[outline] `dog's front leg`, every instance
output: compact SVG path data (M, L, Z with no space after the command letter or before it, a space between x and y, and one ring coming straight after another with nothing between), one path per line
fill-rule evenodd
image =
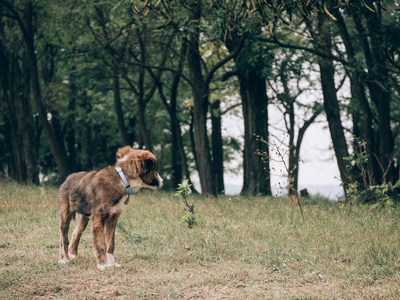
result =
M107 266L111 266L120 267L120 266L121 265L116 263L114 258L115 240L115 233L118 220L120 214L115 214L110 217L105 223L105 236L107 248L106 254L107 258Z
M100 215L92 215L91 220L91 225L93 240L93 246L97 261L98 265L97 264L98 269L103 270L106 266L107 262L106 253L106 247L104 231L104 225L105 221L103 217Z

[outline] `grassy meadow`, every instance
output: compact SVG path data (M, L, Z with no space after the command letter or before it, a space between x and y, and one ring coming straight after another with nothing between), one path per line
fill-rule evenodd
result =
M197 225L190 229L183 220L187 217L182 200L173 193L145 191L131 197L128 207L120 219L117 229L115 259L123 266L99 271L92 252L90 228L85 231L81 241L79 256L69 264L59 266L57 189L0 183L0 294L2 299L28 298L87 299L170 299L357 299L400 299L400 222L398 209L388 208L380 210L367 207L340 208L338 203L315 199L304 201L305 222L303 222L297 204L278 198L226 196L215 199L204 199L199 196L189 195L189 202L194 203ZM76 224L73 220L70 233Z

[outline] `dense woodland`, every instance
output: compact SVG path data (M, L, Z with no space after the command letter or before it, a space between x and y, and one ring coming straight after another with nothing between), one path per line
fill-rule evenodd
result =
M239 155L243 158L243 194L271 194L270 177L268 108L275 105L282 112L283 128L288 137L286 161L290 176L289 183L297 190L301 142L306 131L318 117L326 117L342 182L348 193L364 193L363 201L376 201L376 195L385 188L395 195L399 177L400 89L400 1L291 0L203 1L102 1L0 0L0 173L18 182L38 184L42 182L60 183L72 172L104 166L115 162L115 152L118 147L128 145L153 151L159 159L159 170L171 189L198 172L203 195L216 195L224 191L224 165ZM222 135L222 115L237 112L243 118L244 134L243 141ZM305 102L308 92L317 95Z

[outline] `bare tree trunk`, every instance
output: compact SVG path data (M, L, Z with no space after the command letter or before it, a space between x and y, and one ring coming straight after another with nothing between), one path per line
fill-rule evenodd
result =
M122 146L123 145L130 145L128 138L128 135L126 129L122 107L120 93L119 74L118 69L115 65L113 68L113 86L114 102L117 119L118 126L121 137Z
M241 194L248 194L255 195L260 194L267 195L271 195L270 169L269 160L263 162L261 158L257 153L259 151L264 153L269 157L269 145L258 140L257 136L261 137L267 142L269 137L268 124L268 100L266 92L266 80L259 75L257 67L252 65L247 61L243 52L247 50L245 46L241 51L236 59L236 68L238 75L242 104L244 123L244 139L243 162L243 185ZM232 32L232 38L227 40L225 44L231 53L236 49L240 43L240 38Z
M248 194L257 195L255 194L271 195L271 191L269 169L269 161L263 162L257 152L259 150L269 156L269 148L267 144L258 141L257 136L261 136L267 141L269 136L268 129L268 99L266 93L266 81L258 75L256 71L248 66L245 67L241 66L239 73L240 92L242 100L244 121L244 137L245 141L243 158L244 172L243 188L240 194Z
M26 55L22 55L23 63L24 64L20 65L18 56L21 44L18 43L12 51L7 51L5 44L0 44L1 48L2 76L2 85L5 114L5 122L11 131L6 133L8 149L8 159L10 168L9 172L11 177L20 182L39 184L38 156L36 151L35 128L33 125L33 117L30 100L30 75L29 70L23 69L28 65Z
M344 129L340 117L340 110L336 92L334 77L335 70L332 60L320 57L318 57L318 61L320 69L321 82L324 99L324 106L327 117L330 132L342 182L346 191L347 186L351 177L348 167L347 169L348 164L344 158L349 156L348 150L344 133ZM326 54L331 55L332 51L332 41L329 17L319 12L318 17L318 22L319 36L314 40L316 47L322 50Z
M353 131L354 135L363 139L366 143L366 150L369 158L368 163L368 167L371 175L372 184L375 184L379 182L382 174L375 156L374 153L378 153L375 142L375 131L373 125L373 115L365 93L364 83L362 80L362 75L357 65L355 51L354 47L347 28L346 23L340 13L336 13L337 21L337 25L346 49L346 53L351 64L351 68L349 68L348 72L350 80L350 86L353 103L352 105L360 109L353 108L353 115L358 115L358 117L353 117ZM357 124L357 122L363 123L361 125ZM360 24L355 26L359 28ZM358 20L354 20L357 24Z
M390 90L387 86L389 75L384 51L382 51L382 46L385 42L384 39L381 19L378 16L377 12L372 12L364 8L363 9L367 26L370 35L371 55L371 59L367 60L368 71L367 84L372 100L376 107L378 114L379 149L379 159L383 169L382 173L387 172L387 175L383 174L382 179L383 182L387 181L395 183L398 177L395 173L395 168L391 160L394 153L394 140L391 127L390 106L391 97ZM380 6L379 2L376 6Z
M10 177L18 182L24 182L26 179L26 169L24 163L22 151L21 147L22 139L19 134L18 129L17 117L15 105L14 97L13 76L11 76L9 61L3 56L1 65L3 72L1 76L2 82L3 99L4 103L1 107L4 107L3 113L5 126L5 133L7 150L8 174Z
M75 83L71 83L70 87L71 91L69 98L68 109L69 115L65 125L66 129L67 147L69 155L68 158L68 163L70 167L70 172L74 172L76 171L76 167L77 161L76 162L75 135L75 129L74 122L75 124L76 91L76 87Z
M222 137L221 120L220 101L216 99L211 105L212 137L212 151L213 169L212 171L215 177L215 181L216 191L219 194L224 192L224 180L223 175L224 171L223 164L223 144Z
M32 13L33 11L32 2L27 1L24 11L24 24L20 24L24 35L24 38L27 48L32 85L32 91L34 103L39 116L39 118L45 134L49 143L50 148L59 172L59 181L62 182L69 175L69 168L65 148L58 144L50 126L47 112L42 101L40 89L39 77L36 57L34 43L34 36L32 20Z
M17 112L18 110L17 119L18 126L22 137L22 145L20 145L22 148L27 177L26 180L27 183L39 184L38 154L36 153L35 138L35 133L33 123L33 116L31 108L30 97L30 79L29 72L23 72L20 77L22 80L21 85L18 89L20 93L17 97L16 102ZM16 81L20 79L15 78Z
M197 27L189 32L188 63L190 78L192 85L192 93L194 102L193 111L194 136L199 176L203 196L216 196L214 175L212 172L212 163L208 138L207 133L207 127L208 95L208 88L205 83L202 73L200 52L199 51L199 45L200 35L199 30ZM197 5L189 12L191 21L197 22L200 20L201 12L201 1L198 1Z

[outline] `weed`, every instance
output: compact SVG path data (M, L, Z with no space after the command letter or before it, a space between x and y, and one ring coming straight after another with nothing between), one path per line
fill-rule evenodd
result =
M196 224L196 219L194 215L195 211L194 210L194 204L190 205L187 200L187 196L190 190L191 184L188 183L188 179L183 184L179 184L177 189L178 191L176 195L178 196L182 196L184 204L185 204L185 209L189 214L184 220L185 224L186 222L189 228L193 228Z
M381 184L375 184L373 177L373 172L368 164L370 159L367 149L366 142L354 136L353 137L353 144L354 146L353 153L344 159L350 162L348 168L356 167L359 171L361 180L350 180L346 189L347 200L350 205L354 202L373 204L373 207L378 208L391 207L395 204L393 198L396 194L396 190L400 187L400 180L394 185L390 182L386 182L386 175L393 161L392 159L386 171L381 165L383 175Z
M271 152L275 153L277 157L277 161L283 165L286 172L288 178L287 181L287 185L282 185L279 181L279 188L281 191L285 189L289 190L289 194L293 196L298 204L303 221L305 220L303 210L300 199L297 192L294 182L295 183L294 172L297 167L295 164L292 169L286 162L286 156L290 149L294 145L290 145L288 149L283 146L283 141L278 143L274 140L270 142L265 140L262 136L256 136L257 140L263 143L267 144ZM257 150L256 154L260 156L264 164L265 163L272 160L271 156L267 152L263 151Z

